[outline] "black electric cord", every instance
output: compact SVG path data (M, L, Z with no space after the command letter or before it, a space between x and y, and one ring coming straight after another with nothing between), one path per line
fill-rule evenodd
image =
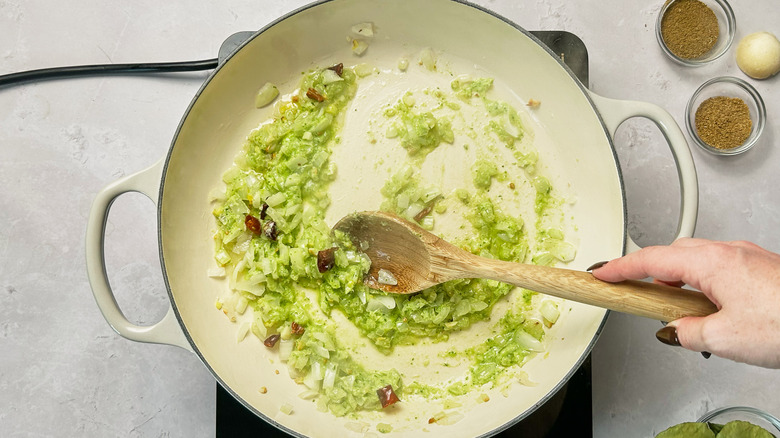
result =
M210 70L216 68L218 64L218 58L204 60L180 62L124 64L106 64L60 67L40 69L8 74L0 76L0 87L15 85L27 82L92 75L125 74L166 73Z

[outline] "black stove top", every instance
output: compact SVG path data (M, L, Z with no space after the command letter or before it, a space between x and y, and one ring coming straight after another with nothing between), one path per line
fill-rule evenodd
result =
M582 438L592 437L592 398L590 357L589 356L564 387L546 403L518 424L494 436L498 438L520 437L527 438L562 437L574 436ZM217 383L216 438L241 438L245 437L284 438L291 436L266 422L244 407Z
M519 437L532 438L575 436L585 438L592 437L592 406L591 361L589 356L560 391L523 421L495 436L499 438ZM282 438L290 435L272 426L247 409L217 383L216 408L216 436L233 438L252 437ZM532 34L538 38L560 57L585 86L589 85L588 55L585 45L576 35L563 31L533 31Z

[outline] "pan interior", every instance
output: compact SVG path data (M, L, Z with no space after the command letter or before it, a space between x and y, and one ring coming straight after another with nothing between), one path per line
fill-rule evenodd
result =
M297 397L304 389L286 376L286 366L270 355L255 338L236 343L236 329L215 306L215 300L227 287L224 281L208 278L207 271L214 266L212 234L215 228L208 193L219 184L250 131L272 116L272 108L255 109L254 95L265 82L275 83L284 94L296 88L302 72L320 66L367 63L384 72L362 79L354 109L345 120L341 143L332 156L341 170L331 189L332 206L326 216L330 224L351 211L376 209L382 200L375 195L402 156L385 153L383 167L365 166L377 158L363 143L375 109L407 90L426 82L429 86L448 87L452 78L441 71L493 77L495 95L519 108L532 98L542 103L538 110L525 112L546 176L567 196L571 227L566 231L579 249L570 267L581 270L595 261L612 259L622 254L625 232L623 196L613 149L597 114L580 86L551 54L518 28L473 6L447 0L336 0L307 7L261 31L217 71L193 102L180 127L170 151L160 204L160 233L164 269L175 310L194 348L219 381L256 412L297 434L343 436L355 418L337 418L317 410L315 404ZM558 389L590 350L606 315L604 310L567 301L562 309L562 318L550 333L553 338L547 353L534 359L523 368L536 386L514 385L510 390L489 392L490 403L470 403L461 409L465 417L453 426L421 424L445 407L423 401L406 401L391 413L371 412L358 419L374 428L378 422L392 423L394 432L413 436L450 429L465 437L490 433L528 413ZM452 154L461 147L433 154L425 172L438 175L445 162L452 185L469 173L469 156ZM354 24L372 22L376 33L362 57L355 56L347 39ZM442 65L435 76L413 64L405 74L398 73L398 59L405 58L416 64L421 50L433 48ZM398 357L425 354L435 359L445 343L398 349ZM366 362L387 365L388 358L367 348ZM468 336L481 336L478 326L450 342L468 342ZM279 411L284 403L292 407L291 415ZM432 372L424 367L408 371L420 374ZM342 321L345 331L351 324Z

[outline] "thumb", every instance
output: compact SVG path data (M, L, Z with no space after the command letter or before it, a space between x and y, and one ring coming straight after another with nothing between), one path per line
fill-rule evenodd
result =
M703 338L703 327L708 317L685 317L671 322L667 326L675 327L678 339L681 346L687 349L695 351L710 351Z

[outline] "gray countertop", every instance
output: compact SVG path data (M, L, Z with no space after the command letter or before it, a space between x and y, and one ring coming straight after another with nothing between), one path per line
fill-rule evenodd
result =
M192 73L173 76L97 77L45 82L0 89L0 349L0 436L214 436L214 379L195 356L178 348L134 343L119 337L110 329L96 307L86 276L84 248L86 217L95 194L108 183L146 167L165 155L181 116L207 74ZM110 2L94 0L60 3L37 0L0 0L0 74L60 65L191 60L215 57L221 42L233 32L258 29L306 1ZM693 420L710 409L726 405L751 405L780 415L780 373L663 346L653 338L659 322L612 313L593 354L593 415L594 437L650 436L674 423ZM593 2L481 0L481 4L532 30L567 30L580 36L590 51L590 88L603 96L652 102L669 110L681 126L687 97L707 78L726 74L746 78L735 65L734 48L712 65L691 70L672 64L657 46L653 26L662 1ZM780 156L778 149L780 103L779 76L765 81L749 80L765 98L769 120L760 143L745 155L729 158L714 157L691 145L699 177L700 206L696 236L722 240L750 240L776 252L780 251ZM649 122L637 118L622 125L615 141L625 180L630 234L641 245L669 243L675 231L680 194L673 159L659 131ZM106 252L108 271L122 307L130 319L144 325L163 316L167 300L157 254L155 207L143 195L131 194L118 198L108 220ZM780 10L773 0L734 1L738 38L761 29L780 34Z

